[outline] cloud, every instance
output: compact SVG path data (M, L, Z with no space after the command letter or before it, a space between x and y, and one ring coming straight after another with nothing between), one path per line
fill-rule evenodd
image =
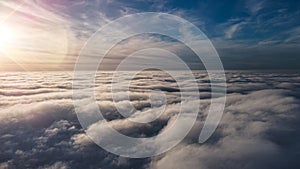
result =
M296 28L292 28L292 29L287 31L286 33L289 37L283 42L288 43L299 43L300 39L300 27L294 27Z
M255 62L244 65L240 65L239 60L244 57L259 59L262 57L255 51L263 51L263 57L269 59L278 54L293 57L293 60L299 60L298 56L299 52L297 45L299 41L299 30L297 33L299 11L292 2L274 2L266 0L262 1L252 0L244 2L228 3L195 2L183 3L163 2L155 0L141 1L95 0L87 1L83 0L69 1L54 1L50 3L44 0L25 0L23 1L0 1L1 19L5 19L4 25L14 29L17 36L16 41L10 45L9 50L5 50L5 58L0 70L71 70L81 49L85 43L99 28L113 20L127 14L131 14L141 12L153 11L164 12L174 14L190 21L195 24L203 30L213 42L221 56L224 57L236 66L233 66L229 63L225 62L225 68L232 69L241 69L247 67L247 69L261 69L261 67L265 67L269 69L275 69L286 64L279 64L286 61L285 58L277 56L273 61L274 65L255 67ZM287 63L290 67L294 68L300 65L294 65L296 61L292 61ZM189 57L191 53L182 52L181 54ZM267 63L263 59L256 62L257 63ZM253 50L243 50L246 48L257 48ZM202 67L198 63L195 67ZM164 42L161 47L166 47ZM271 49L265 49L266 45ZM115 52L116 55L122 52ZM247 59L243 63L248 63ZM271 50L276 48L278 51ZM155 42L159 45L162 43ZM181 48L177 45L177 49Z
M0 130L0 166L11 168L15 167L40 168L147 168L218 168L222 167L229 168L296 168L300 166L298 161L299 145L299 115L300 79L298 73L227 72L228 84L228 90L227 103L223 118L218 128L212 137L205 144L198 144L198 136L208 112L207 110L210 103L210 88L207 73L199 71L194 73L199 83L201 104L198 118L194 127L185 139L173 149L157 157L138 159L122 158L107 152L96 145L85 133L78 121L74 110L70 88L66 87L61 90L61 86L67 85L72 75L65 73L53 72L49 74L21 73L1 73L0 77L6 79L1 90L8 96L2 96L0 107ZM136 123L122 117L115 107L119 104L126 108L126 92L118 92L116 105L112 100L109 90L109 85L111 73L101 72L97 76L96 98L102 112L109 121L109 125L125 135L136 137L151 137L163 132L173 124L180 106L179 93L171 90L163 90L167 99L165 110L155 121L146 124ZM157 114L157 107L152 107L150 100L150 92L158 87L173 88L178 88L175 81L164 73L147 71L138 74L132 82L130 94L130 102L136 109L133 113L133 118L149 121L153 119L152 114ZM26 96L9 93L16 86L19 93L26 93ZM97 131L97 122L87 130ZM155 140L151 139L143 145L154 145ZM99 138L106 139L105 132ZM171 143L167 142L162 147ZM87 104L87 109L91 105Z
M50 165L46 165L40 168L51 169L66 169L70 168L68 165L68 164L61 162L57 162L53 164L49 166Z
M201 168L241 168L245 169L256 168L274 168L295 167L300 165L297 161L292 160L298 152L297 149L299 145L295 145L295 138L286 136L284 138L276 135L279 133L283 133L288 131L295 132L299 131L299 126L287 125L296 120L300 116L296 113L299 111L299 101L293 97L287 96L290 91L282 90L261 90L244 95L234 94L228 96L227 102L227 106L220 125L213 137L209 140L207 144L199 145L197 143L191 144L184 144L167 153L163 158L154 158L154 162L152 168ZM287 148L285 144L280 143L285 140L289 140L287 143L294 146ZM285 155L286 150L290 152L290 156Z
M235 3L234 9L232 9L233 13L230 15L223 17L223 13L219 12L216 19L225 19L225 21L217 22L213 25L211 30L206 34L210 35L211 39L220 55L225 61L223 62L225 69L231 70L234 69L253 69L293 69L298 66L294 65L294 61L290 61L281 56L288 56L294 60L299 60L299 51L295 46L299 40L297 29L298 25L295 20L299 15L299 9L293 8L295 4L282 2L262 1L251 0L240 3ZM272 64L267 62L268 58L272 60ZM263 63L265 64L261 66L255 66ZM287 62L289 63L282 64L282 62ZM234 62L234 66L230 64ZM284 65L290 65L285 67Z
M246 24L242 22L240 23L235 24L231 26L230 26L226 32L225 31L225 36L228 40L229 39L233 38L233 36L239 29L243 24Z
M264 8L265 1L264 0L260 1L254 0L248 0L250 1L246 1L246 6L251 14L255 15L256 14L261 10Z

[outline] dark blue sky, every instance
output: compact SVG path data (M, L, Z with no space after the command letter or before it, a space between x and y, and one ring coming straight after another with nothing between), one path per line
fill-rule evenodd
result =
M294 0L249 0L245 1L235 0L197 0L174 0L172 1L165 1L162 3L159 1L136 2L130 1L123 1L125 4L140 11L162 11L177 14L186 19L192 22L202 29L211 40L217 49L223 62L225 68L230 69L298 69L300 66L300 1Z

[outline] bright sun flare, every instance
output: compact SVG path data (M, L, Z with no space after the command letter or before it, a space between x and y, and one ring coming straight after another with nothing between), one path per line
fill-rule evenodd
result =
M8 27L3 25L0 25L0 49L3 49L8 45L14 40L14 35L15 37L14 33L11 28Z

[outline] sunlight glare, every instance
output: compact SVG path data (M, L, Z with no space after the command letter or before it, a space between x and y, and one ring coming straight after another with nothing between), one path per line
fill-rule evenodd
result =
M4 25L0 25L0 49L5 49L3 48L7 47L12 41L13 43L14 37L15 36L13 30L11 28Z

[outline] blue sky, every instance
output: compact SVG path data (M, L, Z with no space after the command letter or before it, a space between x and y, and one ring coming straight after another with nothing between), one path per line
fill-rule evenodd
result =
M26 70L30 70L34 64L39 69L71 69L72 66L81 48L89 37L105 24L117 18L130 14L141 12L163 12L173 14L181 17L191 22L199 27L208 37L213 43L223 62L225 69L297 69L300 65L300 1L292 0L287 1L279 0L249 0L245 1L197 0L174 0L170 1L148 0L76 0L72 1L66 0L55 0L51 1L41 0L34 1L30 0L16 0L10 1L0 0L0 14L1 24L14 30L15 40L0 51L0 59L2 63L2 69L4 70L12 65L17 65ZM56 65L50 68L46 67L50 65Z

